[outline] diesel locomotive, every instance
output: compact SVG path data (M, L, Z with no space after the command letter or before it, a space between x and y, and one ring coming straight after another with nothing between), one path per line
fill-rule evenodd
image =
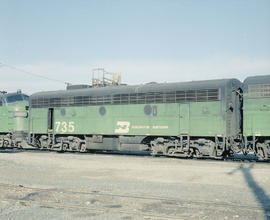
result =
M244 147L243 149L244 153L248 153L250 151L254 152L262 158L270 158L270 74L265 76L261 76L251 77L246 78L243 84L243 127Z
M71 87L66 90L43 92L31 94L29 104L27 96L21 94L23 100L18 100L11 105L6 98L10 94L2 94L1 99L4 107L0 106L1 134L0 139L1 147L24 147L31 146L36 148L63 151L80 151L80 152L101 150L108 151L150 151L154 155L161 155L178 157L221 158L238 153L255 153L260 159L270 159L270 75L264 76L249 77L242 83L236 79L211 80L176 83L154 83L132 86L123 85L92 88L88 86L84 87ZM10 119L3 114L5 107L10 107ZM5 120L13 120L17 122L4 126ZM16 111L21 112L18 117L14 115Z
M28 115L29 97L25 94L21 93L21 91L17 91L16 93L11 93L7 94L6 92L0 92L0 148L13 147L20 147L22 142L25 142L28 136Z

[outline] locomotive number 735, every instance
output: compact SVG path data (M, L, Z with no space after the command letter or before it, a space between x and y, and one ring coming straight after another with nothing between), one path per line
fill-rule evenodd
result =
M74 132L75 128L75 125L73 121L68 122L62 121L63 122L57 121L55 123L55 131L58 132L64 133L67 132Z

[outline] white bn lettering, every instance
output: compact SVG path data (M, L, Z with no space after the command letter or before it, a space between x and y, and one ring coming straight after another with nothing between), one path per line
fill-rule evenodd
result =
M129 132L130 122L126 121L118 121L117 124L117 126L115 130L115 133L127 133Z

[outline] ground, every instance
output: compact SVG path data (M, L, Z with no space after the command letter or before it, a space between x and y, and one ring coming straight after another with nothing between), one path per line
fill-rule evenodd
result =
M124 220L139 219L255 219L266 219L270 212L270 164L257 162L234 162L210 160L181 159L160 157L152 157L148 155L91 154L44 152L29 151L25 152L19 151L2 151L0 153L0 219L120 219Z

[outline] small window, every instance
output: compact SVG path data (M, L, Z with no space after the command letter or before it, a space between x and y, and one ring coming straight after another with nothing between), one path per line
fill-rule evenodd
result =
M196 100L196 95L195 90L190 90L186 91L186 101L188 101L195 102Z
M129 94L121 94L121 104L128 104L129 102Z
M89 96L83 96L82 99L82 105L89 105Z
M82 105L83 97L82 96L78 96L76 97L75 98L75 103L73 103L77 106L81 106Z
M59 107L61 105L60 101L61 102L60 98L50 98L49 100L49 104L50 106Z
M90 98L89 96L89 101L90 105L96 105L97 103L97 97L93 96L91 96Z
M137 104L137 94L136 93L134 94L130 94L130 104Z
M165 93L166 103L174 103L175 102L176 94L174 91L172 92L167 92Z
M145 104L145 93L138 93L137 96L137 103L140 104Z
M249 85L248 88L248 97L251 98L259 98L270 97L270 84L257 84L253 85Z
M217 89L209 89L208 92L208 100L210 101L214 101L219 99L219 90Z
M176 102L182 102L186 101L186 92L184 91L176 91Z
M97 98L97 105L103 105L104 100L103 102L103 96L99 96L95 98Z
M72 97L62 97L61 100L61 106L67 106L71 104L70 98Z
M198 90L196 91L197 93L197 101L199 102L203 101L207 101L208 96L207 95L207 90Z
M121 95L119 94L117 94L113 96L113 103L116 104L120 104L121 102Z
M107 95L103 97L103 103L106 104L111 104L112 100L112 96L111 95Z
M50 99L48 98L44 98L42 99L41 97L42 102L43 100L43 105L46 106L50 106Z
M146 93L146 103L155 103L155 93Z
M160 93L156 92L155 95L155 103L162 103L163 101L163 93Z

